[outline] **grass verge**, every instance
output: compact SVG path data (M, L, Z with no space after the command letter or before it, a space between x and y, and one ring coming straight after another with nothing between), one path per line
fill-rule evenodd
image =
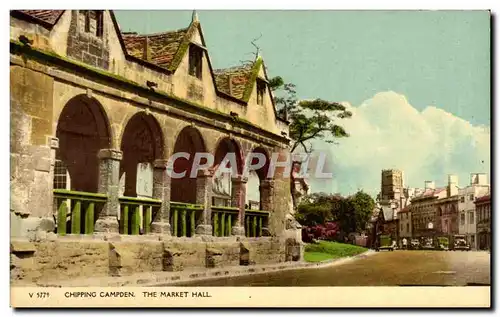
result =
M360 254L368 250L367 248L362 247L354 245L335 242L325 241L321 241L317 244L307 244L305 247L304 260L308 262L319 262L327 260L353 256Z

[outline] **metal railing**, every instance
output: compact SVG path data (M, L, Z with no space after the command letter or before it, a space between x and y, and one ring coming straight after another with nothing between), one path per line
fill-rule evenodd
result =
M177 237L190 237L194 236L196 230L196 226L198 223L203 211L203 206L200 204L195 204L176 202L170 202L170 222L172 230L171 235Z
M238 215L238 207L211 206L211 218L213 230L213 236L222 237L231 236L231 231L234 223L237 219Z
M245 235L248 237L261 237L263 234L263 229L267 227L268 223L269 213L268 211L254 210L247 209L245 212Z
M151 225L154 213L158 212L161 205L161 200L145 198L129 197L119 197L120 209L119 230L120 234L127 234L132 235L147 234L151 232Z
M53 190L54 198L54 205L57 211L57 235L76 234L92 234L94 230L95 221L99 212L107 200L107 196L103 194L92 193L59 189Z

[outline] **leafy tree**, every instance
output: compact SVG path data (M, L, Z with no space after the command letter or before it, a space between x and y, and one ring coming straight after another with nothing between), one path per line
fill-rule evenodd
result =
M351 232L359 232L365 229L366 225L375 206L375 202L371 196L366 193L359 191L355 194L346 199L344 206L340 209L340 213L338 216L342 230L348 233Z
M327 101L320 99L299 101L296 96L295 84L289 83L285 83L281 77L278 76L271 79L269 86L272 91L275 92L275 99L278 109L278 115L285 119L290 121L289 135L293 142L291 149L292 154L300 146L306 153L311 153L313 149L309 141L316 139L322 139L329 143L334 143L336 138L348 137L348 134L344 128L336 123L336 119L350 118L353 114L339 103Z

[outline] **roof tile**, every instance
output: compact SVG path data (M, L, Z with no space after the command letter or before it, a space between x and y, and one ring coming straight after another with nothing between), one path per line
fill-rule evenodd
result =
M38 20L42 21L51 25L54 25L59 17L60 17L65 10L16 10Z

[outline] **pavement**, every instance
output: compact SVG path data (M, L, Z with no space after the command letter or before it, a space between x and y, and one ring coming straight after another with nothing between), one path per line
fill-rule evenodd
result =
M370 256L359 257L351 261L332 266L327 266L315 269L300 269L245 276L197 281L175 284L183 286L465 286L472 283L490 285L490 253L482 251L414 251L398 250L396 251L382 251Z

